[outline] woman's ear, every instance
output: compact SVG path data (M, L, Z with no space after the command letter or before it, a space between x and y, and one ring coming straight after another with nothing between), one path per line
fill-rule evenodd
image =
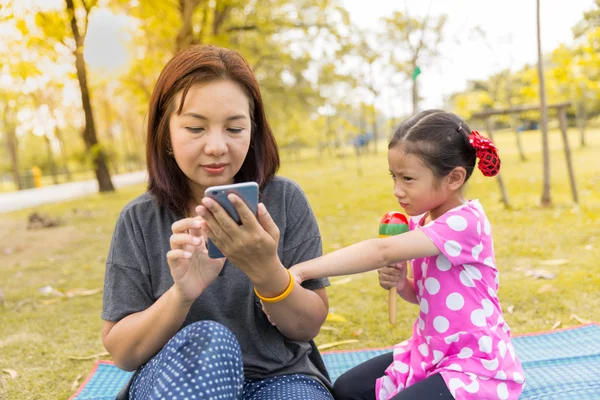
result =
M455 167L447 176L447 183L450 190L455 191L461 188L465 182L466 176L466 169L462 167Z

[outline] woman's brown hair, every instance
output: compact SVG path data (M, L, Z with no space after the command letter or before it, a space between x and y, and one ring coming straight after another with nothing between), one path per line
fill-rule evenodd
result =
M185 176L170 153L169 121L173 113L181 113L188 90L194 85L220 80L229 80L238 84L248 97L252 124L250 148L241 169L234 178L235 182L254 181L262 188L277 172L280 162L277 144L266 118L259 87L255 77L247 61L237 52L220 47L200 45L191 47L177 54L166 64L159 77L151 97L149 107L146 150L149 179L148 190L156 199L159 204L180 215L185 215L192 193ZM182 92L181 102L175 111L175 96Z

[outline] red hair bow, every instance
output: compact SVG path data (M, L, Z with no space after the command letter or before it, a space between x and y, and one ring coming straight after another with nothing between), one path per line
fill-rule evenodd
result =
M477 131L473 131L469 137L469 142L476 151L476 155L479 159L478 166L484 176L494 176L498 174L501 164L497 149L491 140L481 135Z

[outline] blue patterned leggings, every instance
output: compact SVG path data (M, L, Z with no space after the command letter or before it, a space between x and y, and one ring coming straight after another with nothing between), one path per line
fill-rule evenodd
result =
M231 331L221 324L211 321L201 321L190 325L178 332L157 355L141 367L134 377L129 393L130 400L162 399L199 400L213 399L242 400L333 400L332 396L316 379L303 375L287 375L258 380L244 380L242 357L239 344Z

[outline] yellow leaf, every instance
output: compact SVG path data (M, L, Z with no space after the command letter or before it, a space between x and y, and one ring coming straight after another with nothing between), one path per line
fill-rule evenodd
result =
M326 321L331 322L343 322L341 323L347 322L347 319L339 314L329 313L327 316Z
M319 350L323 350L342 345L347 344L356 343L360 341L355 339L351 339L349 340L340 341L328 343L317 346Z
M571 314L570 318L575 320L582 324L588 324L592 322L592 321L581 318L575 314Z
M15 379L18 375L18 374L15 370L9 369L3 369L2 372L4 372L10 375L11 379Z
M327 331L340 332L340 330L339 329L327 326L322 326L320 329L323 331Z
M67 356L68 359L75 360L89 360L94 359L105 356L107 356L110 354L107 352L102 352L100 353L95 354L88 356L81 356L83 357L75 356Z

